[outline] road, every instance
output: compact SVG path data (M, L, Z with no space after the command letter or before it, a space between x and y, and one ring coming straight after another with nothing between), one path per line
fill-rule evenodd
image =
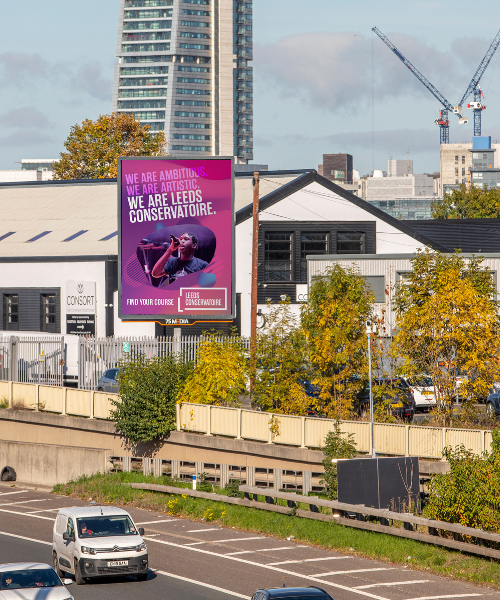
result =
M130 512L137 525L145 528L150 560L150 573L147 582L138 582L133 578L96 580L84 586L71 585L70 590L76 600L94 600L98 594L109 600L164 600L229 600L233 597L248 600L259 587L303 586L318 586L327 590L335 600L361 600L368 598L379 600L431 600L467 598L484 598L500 600L500 593L487 589L386 563L328 551L290 541L219 527L209 523L188 520L146 510L130 508ZM89 504L83 500L0 484L0 563L27 561L51 562L51 543L53 522L58 509L70 506Z

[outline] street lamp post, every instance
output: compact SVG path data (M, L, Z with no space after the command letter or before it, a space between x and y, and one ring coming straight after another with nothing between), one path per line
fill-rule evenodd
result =
M372 458L375 458L374 430L374 411L373 400L372 377L371 354L371 334L375 332L375 328L371 321L366 321L366 329L368 344L368 351L369 373L369 392L370 414L371 447L371 454Z

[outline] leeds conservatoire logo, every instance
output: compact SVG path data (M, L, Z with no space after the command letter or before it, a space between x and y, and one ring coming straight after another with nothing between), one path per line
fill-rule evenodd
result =
M79 294L83 293L84 288L83 284L78 284L77 289Z

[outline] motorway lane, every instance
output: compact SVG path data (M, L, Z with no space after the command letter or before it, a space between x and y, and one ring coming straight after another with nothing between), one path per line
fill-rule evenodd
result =
M248 599L258 587L278 587L282 585L313 585L324 587L337 600L359 600L363 598L374 598L378 600L402 600L487 597L500 600L500 594L494 591L381 562L315 548L290 541L215 526L209 523L192 521L146 510L129 508L137 525L145 528L152 572L147 582L136 582L133 578L95 581L89 586L71 586L71 591L76 600L85 600L89 593L101 592L121 600L135 599L138 591L147 598L163 594L170 600L177 600L179 594L222 600L231 595ZM15 560L38 560L51 563L51 547L46 542L51 542L53 521L58 509L66 506L89 505L82 500L0 485L0 533L0 563ZM30 538L39 542L11 536Z

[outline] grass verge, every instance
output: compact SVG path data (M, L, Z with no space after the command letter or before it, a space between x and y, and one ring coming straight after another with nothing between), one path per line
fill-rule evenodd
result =
M81 478L76 481L56 486L53 492L86 500L90 498L99 503L117 504L153 510L171 515L219 523L223 526L283 538L293 536L295 541L363 557L381 560L485 586L500 590L500 564L493 559L479 557L407 539L342 526L335 523L317 521L240 506L185 496L138 490L120 484L128 482L155 483L189 488L189 484L177 482L165 477L157 478L136 473L115 473ZM216 488L216 493L228 493Z

